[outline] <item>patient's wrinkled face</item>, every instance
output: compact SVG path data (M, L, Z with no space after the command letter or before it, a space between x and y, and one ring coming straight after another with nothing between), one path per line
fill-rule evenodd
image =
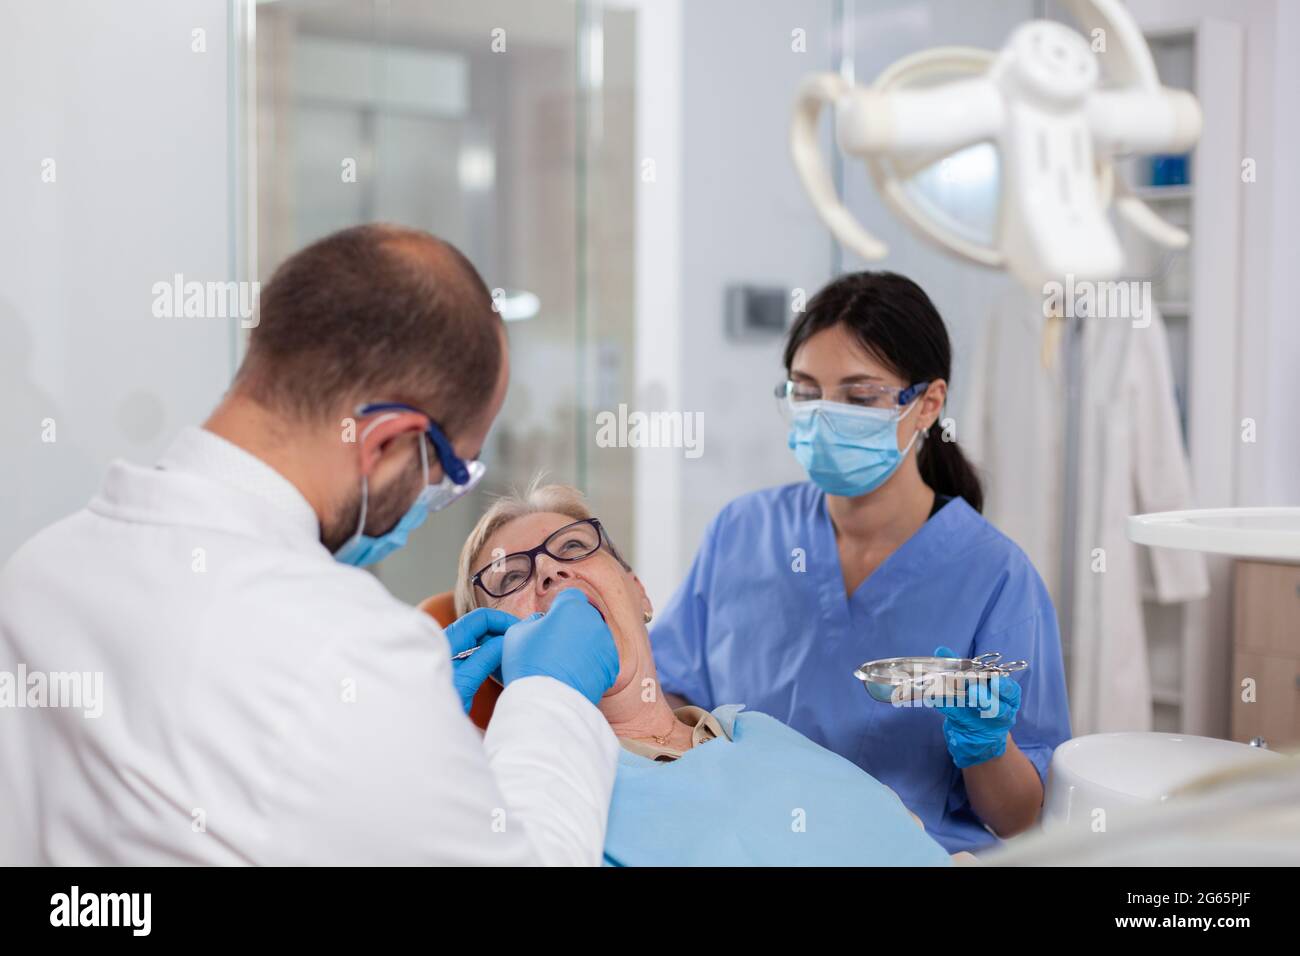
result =
M651 661L644 616L649 607L644 591L638 579L621 565L604 546L588 557L574 562L558 562L542 552L536 555L533 575L523 588L502 598L493 598L476 588L479 605L500 608L522 619L535 612L547 613L558 592L570 588L579 588L604 618L613 635L620 659L620 673L606 697L620 690L636 675L638 661ZM485 543L471 566L475 572L498 556L531 550L557 530L574 522L570 516L549 512L521 516L499 528Z

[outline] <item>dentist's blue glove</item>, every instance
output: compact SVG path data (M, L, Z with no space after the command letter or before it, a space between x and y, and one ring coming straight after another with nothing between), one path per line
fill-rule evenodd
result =
M486 678L499 667L502 661L505 631L519 621L516 616L497 609L480 608L465 615L444 629L451 646L454 685L460 695L464 709L468 713L475 695ZM480 649L466 659L456 660L454 656L476 645Z
M966 686L965 706L938 707L939 712L945 715L943 730L948 749L956 765L962 769L999 757L1005 752L1008 735L1015 722L1021 701L1021 688L1011 677L1003 675L989 680L973 681ZM941 646L934 651L936 657L957 657L951 649Z
M619 660L612 634L599 613L579 590L570 588L557 595L547 615L535 614L512 626L506 634L502 670L506 685L526 676L549 676L569 685L595 704L613 684L618 674Z

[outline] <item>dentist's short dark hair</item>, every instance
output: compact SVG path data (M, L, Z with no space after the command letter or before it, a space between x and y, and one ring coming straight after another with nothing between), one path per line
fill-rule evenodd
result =
M788 375L799 348L816 333L842 324L867 351L906 380L908 385L942 379L951 384L952 351L947 329L936 307L919 285L904 276L886 271L865 271L841 275L819 291L789 331L783 358ZM917 463L922 478L933 491L946 496L963 498L975 511L982 511L983 491L978 475L957 444L933 435L937 424L931 427L919 449Z
M251 331L247 354L235 380L235 389L299 422L322 423L361 402L400 401L423 410L453 436L482 414L494 391L503 361L504 334L488 288L471 263L452 245L423 231L385 224L368 224L345 229L319 240L283 261L261 293L258 321Z

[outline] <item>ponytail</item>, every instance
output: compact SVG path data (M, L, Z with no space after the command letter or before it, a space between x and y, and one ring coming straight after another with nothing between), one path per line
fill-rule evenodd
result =
M982 512L983 500L983 490L976 471L955 441L946 441L942 437L931 438L937 427L936 422L919 446L917 463L923 482L938 494L950 497L962 497L976 512Z

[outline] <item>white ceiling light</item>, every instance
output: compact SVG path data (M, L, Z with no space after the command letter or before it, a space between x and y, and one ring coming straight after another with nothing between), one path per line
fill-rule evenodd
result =
M540 299L534 294L525 290L511 289L495 289L493 295L494 307L505 321L523 321L534 317L540 312Z

